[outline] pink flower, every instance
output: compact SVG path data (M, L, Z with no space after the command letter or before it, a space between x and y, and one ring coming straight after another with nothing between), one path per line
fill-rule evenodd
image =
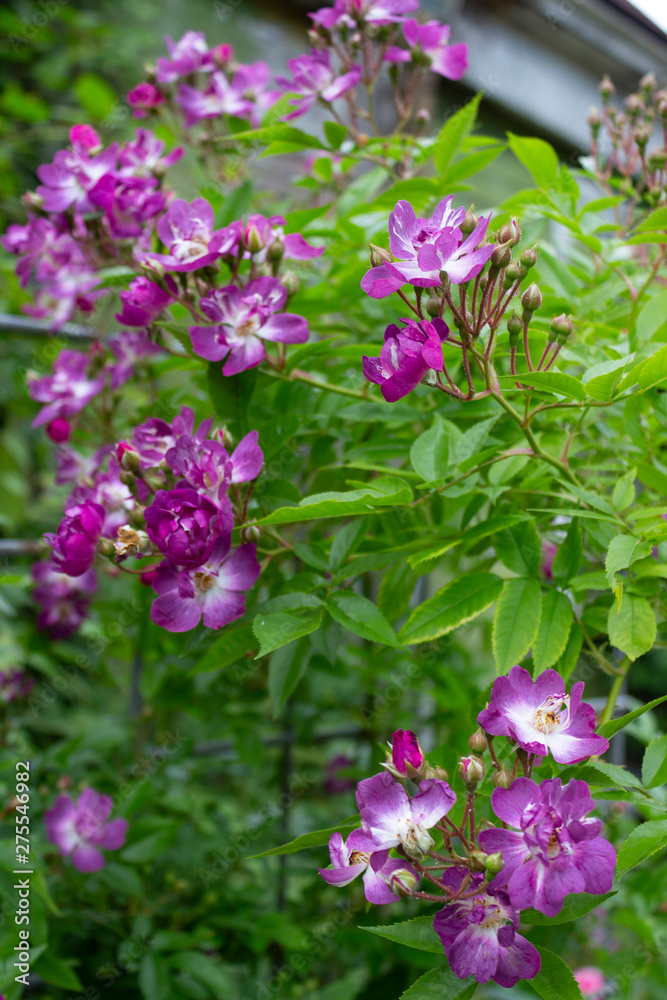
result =
M595 967L583 967L573 972L574 977L578 984L583 996L589 1000L602 1000L606 982L604 975L601 970Z
M73 866L83 873L95 872L104 867L106 862L101 849L112 851L120 849L125 843L129 823L124 819L108 820L113 808L113 800L108 796L99 793L92 789L86 789L80 795L76 804L69 796L63 795L57 798L53 807L43 815L48 839L59 848L64 856L71 856Z
M245 612L245 592L253 587L260 574L255 545L248 543L230 552L231 533L219 536L210 555L196 570L180 570L168 559L158 566L151 585L158 595L151 608L151 620L171 632L184 632L195 628L202 618L205 626L212 629L218 629L243 616Z
M63 417L57 417L49 423L46 428L46 432L50 439L57 443L63 443L69 440L71 433L71 426L68 420Z
M32 596L41 607L37 620L37 625L40 630L48 630L54 639L66 638L77 630L88 613L90 598L97 588L97 576L91 568L80 576L72 577L57 570L50 561L33 563L32 574L35 584Z
M167 197L159 186L159 181L154 177L123 177L106 173L89 192L90 202L103 211L103 218L113 239L136 239L143 234L147 224L166 209Z
M559 764L573 764L606 752L610 742L595 733L595 712L591 706L580 701L585 683L579 682L574 684L570 695L566 694L563 678L553 669L545 670L534 682L527 670L515 665L507 676L498 677L494 682L489 704L478 716L477 722L487 733L516 740L523 749L530 753L545 756L550 752Z
M397 730L393 735L392 742L392 761L393 767L399 774L413 777L415 772L419 772L424 762L424 756L417 737L412 731Z
M420 57L423 53L428 59L432 70L449 79L458 80L465 74L468 64L468 48L466 44L449 45L450 27L437 21L430 21L422 24L411 18L402 25L403 33L412 53L394 46L390 46L385 56L385 60L391 62L409 62L415 56Z
M188 569L195 569L207 561L212 553L216 540L220 534L231 532L233 521L229 500L221 507L191 489L178 488L170 491L158 489L151 505L145 509L146 530L151 540L175 565Z
M0 670L0 702L7 704L16 700L21 700L27 698L30 694L34 685L34 680L22 671L14 668L13 670L5 671Z
M91 156L85 151L89 146L78 144L73 150L61 150L56 153L52 164L44 164L37 169L37 174L42 183L37 189L37 194L43 198L43 209L47 212L60 213L72 207L79 214L95 210L87 194L103 176L114 171L116 166L118 146L114 143L107 149L95 156Z
M128 289L120 292L122 311L115 315L115 319L123 325L143 328L151 324L172 301L177 292L176 286L171 278L167 279L170 291L164 289L147 278L139 275L131 281Z
M545 579L551 581L553 580L553 564L558 547L550 541L542 540L542 547L540 571Z
M182 158L184 151L181 147L176 147L167 156L163 156L165 145L164 141L158 138L148 129L137 128L134 139L121 146L118 157L120 166L119 174L123 176L135 174L139 176L145 176L148 171L156 176L162 176L164 171Z
M304 343L309 335L307 321L298 315L280 312L287 300L287 290L276 278L262 277L249 282L242 290L232 285L217 290L200 302L201 311L215 324L207 327L195 326L188 328L195 353L211 361L225 360L223 375L233 375L259 365L265 356L264 340L288 343Z
M292 80L282 77L277 77L276 82L281 89L299 96L294 110L282 120L290 120L305 114L318 99L328 102L332 102L357 85L361 78L361 68L355 64L346 73L337 76L331 65L330 51L326 49L312 49L310 55L304 55L288 60L288 66L293 76Z
M89 124L77 124L72 127L69 132L69 138L73 149L78 152L88 153L98 151L102 146L102 142L97 132Z
M152 110L159 106L165 102L165 97L153 84L146 82L142 82L132 89L127 95L127 101L134 110L133 115L136 119L146 117L147 111Z
M216 502L223 497L231 483L243 483L253 480L258 476L263 464L263 454L258 444L258 431L250 431L239 443L230 456L220 441L212 440L200 442L191 435L180 435L173 447L166 452L165 459L167 463L177 476L181 476L192 487Z
M418 0L335 0L333 7L326 7L308 15L322 27L329 30L335 27L344 27L353 28L360 24L383 26L404 21L404 15L416 11L419 5Z
M197 270L213 263L234 245L236 234L235 230L231 227L214 231L214 214L211 205L203 198L197 198L189 204L182 199L175 199L164 216L158 221L157 228L159 237L168 250L168 254L147 253L141 259L160 263L166 270L174 272L185 272Z
M369 270L362 280L361 286L372 298L383 298L396 291L406 282L418 287L436 287L442 284L441 272L445 272L453 284L465 282L478 275L491 256L494 245L480 246L487 230L491 216L481 219L471 234L464 240L460 227L465 215L464 208L452 209L453 195L441 201L430 219L418 218L408 201L399 201L389 218L390 250L397 262L382 264Z
M408 856L419 860L423 859L432 847L434 842L428 831L446 815L454 804L456 797L447 782L430 778L419 783L419 792L411 799L402 784L386 771L360 782L356 796L361 818L363 832L366 836L366 851L388 850L401 845Z
M442 344L449 336L449 329L442 319L437 317L431 321L404 320L406 326L400 329L394 324L390 324L385 331L385 341L379 357L362 357L363 373L368 380L381 386L382 396L390 403L402 398L415 388L430 371L443 371Z
M318 868L319 873L329 885L346 886L362 874L365 895L368 902L379 905L395 902L401 898L389 889L388 880L394 871L407 869L418 882L419 875L412 865L403 860L389 858L389 850L384 850L369 853L367 849L367 837L361 829L351 832L345 843L340 833L335 833L330 837L329 852L333 868L327 869Z
M126 383L132 376L137 366L150 358L163 353L163 349L157 344L150 340L145 330L122 331L118 336L109 339L109 347L117 359L117 363L109 366L111 388L116 389Z

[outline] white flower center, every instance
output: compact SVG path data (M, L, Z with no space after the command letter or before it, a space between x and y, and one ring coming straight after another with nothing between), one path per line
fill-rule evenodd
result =
M355 865L363 863L368 864L370 860L370 855L369 853L356 850L353 850L350 856L350 865Z
M259 317L255 315L250 317L243 321L236 327L235 331L238 336L243 337L251 336L256 333L260 326L260 321Z
M560 728L565 728L569 722L569 707L570 699L568 694L547 697L538 708L537 708L531 724L542 733L549 734Z
M205 593L214 587L216 579L215 576L206 572L198 571L194 573L194 581L195 589L198 594Z

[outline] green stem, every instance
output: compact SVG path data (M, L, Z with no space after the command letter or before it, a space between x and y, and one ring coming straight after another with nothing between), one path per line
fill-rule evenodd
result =
M626 678L632 661L626 656L619 666L618 671L612 684L606 704L600 719L600 725L607 722L611 719L619 695L623 684Z
M285 381L300 381L322 390L339 394L348 397L368 401L368 396L364 393L360 391L351 389L314 378L307 373L298 369L294 369L288 376L274 370L269 369L265 369L266 373L274 377L279 378Z
M534 454L555 468L566 478L573 484L579 486L581 485L572 471L563 462L543 451L540 447L530 427L525 424L521 416L501 394L495 390L489 387L491 394L519 426L530 445Z

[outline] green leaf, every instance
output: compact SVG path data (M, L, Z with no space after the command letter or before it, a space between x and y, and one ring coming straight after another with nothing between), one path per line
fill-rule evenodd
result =
M548 190L554 185L558 178L558 157L552 146L544 140L537 138L519 136L512 133L508 133L509 146L517 158L531 173L538 187Z
M498 535L495 541L495 548L498 558L512 571L521 575L537 575L540 569L542 548L542 541L535 520L531 518L519 522L503 531Z
M255 855L248 856L247 860L255 858L292 854L308 848L320 847L328 844L332 834L339 832L345 833L359 825L359 816L357 814L343 820L336 826L322 830L310 832L299 836L286 844L275 847Z
M642 781L645 787L650 788L659 786L667 781L667 735L662 735L651 740L644 754L642 765Z
M394 924L375 926L361 926L362 930L378 935L396 943L420 950L437 954L442 954L442 943L433 926L433 915L421 916Z
M268 673L268 689L273 708L274 719L278 717L283 706L293 692L306 671L309 661L309 640L303 636L300 640L293 641L273 652L271 656Z
M620 512L628 508L635 501L635 487L634 482L637 475L637 468L633 468L619 478L615 484L612 496L612 505L613 509Z
M329 613L336 622L353 633L365 639L391 646L395 648L401 648L391 626L385 617L372 601L365 597L349 591L339 591L332 594L325 606Z
M480 451L486 440L491 429L500 417L495 416L478 422L473 425L469 430L465 432L455 446L454 461L459 465L469 459Z
M494 619L492 643L498 674L505 674L526 655L536 638L541 620L542 597L541 588L538 582L532 579L520 577L506 582L498 601Z
M23 90L16 80L9 82L0 97L0 106L7 115L22 122L34 122L43 121L50 116L49 104L36 94L30 93Z
M253 368L232 376L223 376L221 362L210 362L208 366L208 388L216 414L235 435L243 437L252 429L249 424L248 414L257 378L257 369Z
M138 980L142 995L147 1000L160 1000L169 994L169 984L170 976L169 969L165 960L150 950L144 954L139 966Z
M581 917L593 910L617 893L616 889L601 895L592 895L588 893L573 894L566 897L561 911L557 916L549 917L532 908L521 911L520 917L522 922L532 926L551 926L564 924Z
M249 652L255 650L257 644L250 624L246 624L235 627L228 627L224 629L220 637L216 639L203 656L191 670L191 674L206 672L227 667L243 657Z
M368 522L366 518L357 518L340 528L332 542L329 557L329 568L335 572L357 549L365 537Z
M573 376L558 372L551 371L545 372L522 373L519 381L529 388L525 389L530 392L530 388L549 391L578 401L586 400L587 394L581 382ZM501 385L511 386L517 381L517 377L512 375L503 375L498 377Z
M651 551L651 543L644 542L631 535L617 535L611 540L605 562L605 568L608 585L614 590L616 579L615 574L630 567L634 562L647 556Z
M407 484L399 478L393 476L376 478L371 484L360 489L344 492L328 492L306 497L298 506L280 508L255 523L259 525L295 523L323 518L351 516L396 505L404 505L412 501L412 492Z
M574 624L570 631L566 648L559 659L554 665L554 669L567 681L572 673L577 664L583 643L583 633L581 628L578 624Z
M541 960L541 967L538 973L529 983L542 1000L582 1000L582 995L579 987L572 973L563 960L559 956L544 948L538 947Z
M502 581L496 576L490 573L470 573L452 581L439 590L435 595L413 610L408 620L399 632L398 639L405 644L415 644L432 640L449 632L478 616L497 599L502 589Z
M477 988L477 984L471 976L464 980L459 979L450 969L437 968L429 971L419 979L401 995L400 1000L470 1000Z
M436 416L431 427L416 438L410 450L410 457L413 468L426 483L444 477L449 464L451 438L443 421Z
M68 964L48 952L40 955L33 965L31 971L38 975L47 983L65 990L81 992L85 989L78 976Z
M184 951L173 955L173 965L178 969L192 976L208 988L214 997L229 997L233 995L235 982L230 969L199 951ZM173 996L173 993L167 994L163 992L159 996L159 1000L163 1000L166 995Z
M651 820L643 823L632 831L619 850L617 858L617 873L619 878L628 871L667 846L667 820Z
M648 711L667 701L667 695L655 699L648 703L616 719L611 720L601 725L598 730L599 734L608 739L639 717Z
M569 526L564 542L558 547L553 560L552 573L554 581L562 586L568 583L577 575L583 561L583 541L581 524L578 518L573 518Z
M610 401L628 363L628 358L618 360L612 360L595 365L584 374L582 381L589 396L593 399L606 402Z
M326 121L324 124L324 130L328 141L333 149L339 149L349 130L346 126L333 121Z
M105 80L96 73L88 72L79 76L74 83L74 90L83 109L93 118L99 120L110 114L116 104L117 98L115 91Z
M616 603L610 607L608 617L608 631L610 643L619 649L633 661L651 649L656 638L657 628L653 609L646 599L625 593L619 609Z
M667 379L667 344L659 350L642 365L637 377L637 383L640 391L643 392L656 386L664 384Z
M264 615L260 614L256 616L253 622L253 631L260 644L260 648L255 660L291 642L316 630L321 622L322 610L311 610L301 615L287 612L278 612Z
M165 852L171 845L176 837L177 829L173 826L161 830L137 841L124 849L119 857L125 862L140 863L153 860Z
M482 96L480 92L469 102L446 121L441 130L436 141L433 153L434 160L437 171L442 175L447 176L447 170L455 155L459 151L463 141L474 126Z
M448 184L452 184L473 175L477 174L495 160L505 149L505 145L497 145L499 146L478 151L465 156L449 167L447 171L447 180Z
M504 513L493 516L466 530L465 534L461 541L465 542L466 548L468 550L479 541L485 538L498 533L523 521L532 520L527 514L518 511L513 513Z
M667 230L667 207L661 207L651 212L647 218L637 228L638 231L654 231Z
M533 651L533 657L536 675L554 664L565 651L573 621L573 610L570 602L564 594L554 590L550 590L543 594L542 603L542 615Z

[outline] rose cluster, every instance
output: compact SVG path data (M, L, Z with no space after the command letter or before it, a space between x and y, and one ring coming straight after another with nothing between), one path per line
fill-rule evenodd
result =
M150 567L142 572L142 580L153 587L156 594L151 613L152 620L170 631L180 632L194 628L202 618L206 626L217 630L245 613L244 593L254 585L260 573L255 544L249 541L232 550L232 529L245 519L250 493L242 487L257 477L264 461L256 430L248 433L229 454L225 444L230 442L224 431L211 431L212 420L205 420L197 429L193 412L185 406L171 424L154 416L135 428L131 440L101 451L87 461L67 445L60 448L59 480L74 482L74 489L65 505L65 515L56 533L45 535L52 547L51 562L36 565L33 572L39 585L34 595L43 603L41 623L65 634L77 627L85 610L81 595L95 588L93 565L97 555L109 557L118 569L130 556L139 559L150 557Z
M496 678L488 706L477 716L480 727L469 741L475 753L461 759L457 770L465 789L463 811L456 809L457 798L443 770L428 763L413 732L397 730L383 772L361 781L356 792L361 824L345 840L336 832L330 842L331 868L318 870L329 885L346 885L361 874L369 903L393 903L403 896L443 903L433 923L455 976L512 987L521 979L532 979L540 969L539 951L517 931L522 910L533 908L548 916L557 916L570 893L603 894L611 889L616 856L613 846L601 836L602 820L590 815L595 806L585 781L555 777L538 782L531 775L549 753L559 765L577 763L608 750L608 741L596 734L594 709L581 701L584 683L576 683L568 695L562 677L554 670L546 670L534 681L527 671L516 665L507 676ZM491 818L482 817L479 802L487 775L483 755L488 750L495 788L490 796ZM507 738L514 762L511 770L500 762L493 742L495 737Z
M122 848L127 840L128 820L121 818L109 820L113 807L113 801L109 796L101 794L87 787L75 801L67 795L59 795L51 809L45 812L44 817L47 837L61 852L63 856L70 858L74 867L85 874L101 870L107 864L102 850L113 851Z

